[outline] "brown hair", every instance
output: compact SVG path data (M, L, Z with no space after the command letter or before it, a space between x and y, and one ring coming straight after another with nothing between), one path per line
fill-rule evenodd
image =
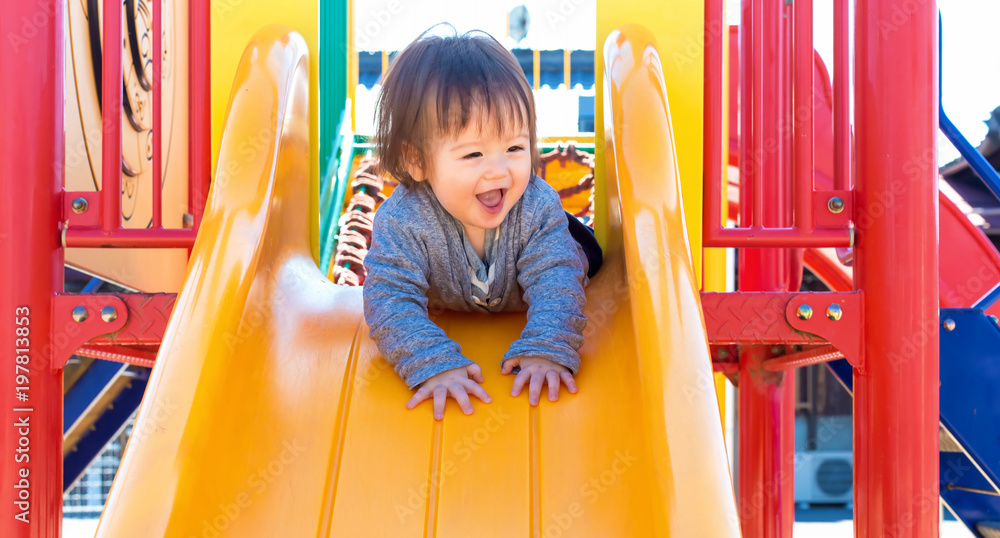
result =
M416 153L412 156L425 170L428 145L434 135L454 133L463 129L472 121L483 122L495 119L497 132L502 133L512 125L528 126L533 173L538 167L538 156L533 93L521 68L512 54L488 34L476 31L450 36L429 35L433 28L426 31L398 54L384 75L376 113L376 145L383 172L393 176L405 184L411 184L414 180L405 169L404 145ZM482 109L486 113L478 117L469 117Z

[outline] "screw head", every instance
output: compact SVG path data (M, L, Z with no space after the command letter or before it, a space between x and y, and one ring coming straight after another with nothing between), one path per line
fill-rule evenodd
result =
M987 317L995 324L999 326L1000 326L1000 319L998 319L998 317L994 315L988 315Z
M956 322L952 319L948 318L944 320L942 324L944 329L949 332L954 330L956 326Z
M86 212L88 208L88 203L86 199L82 197L78 197L72 201L71 206L74 213L81 214Z
M834 196L829 199L828 204L828 208L831 212L836 214L842 212L845 207L845 202L841 197Z
M717 357L720 359L728 359L729 357L729 353L728 349L719 349L717 353Z
M798 307L796 311L796 315L799 319L804 320L808 320L812 317L813 313L812 307L806 304L803 304Z
M82 322L86 320L88 316L87 309L83 306L76 306L72 311L72 319L78 323Z
M101 316L103 321L111 323L117 319L117 310L111 306L107 306L102 308L101 312Z
M839 304L832 304L828 306L826 313L827 316L830 320L837 321L841 319L843 313L842 308Z

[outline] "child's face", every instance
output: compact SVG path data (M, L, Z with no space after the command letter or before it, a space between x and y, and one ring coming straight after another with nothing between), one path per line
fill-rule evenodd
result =
M425 156L426 172L415 166L410 175L418 181L427 180L441 205L464 226L467 234L478 229L491 229L500 225L509 211L524 193L531 175L532 159L529 134L526 127L515 126L498 133L494 121L484 121L479 123L472 121L463 131L433 138Z

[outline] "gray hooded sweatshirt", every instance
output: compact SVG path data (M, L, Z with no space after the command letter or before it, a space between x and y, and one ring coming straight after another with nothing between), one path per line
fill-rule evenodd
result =
M587 257L568 231L567 219L557 192L542 179L532 176L524 193L500 225L498 234L487 233L487 258L493 274L489 280L489 301L481 301L475 296L467 246L461 224L441 206L427 182L398 186L375 214L371 249L365 258L364 311L371 335L383 356L412 390L431 376L474 363L461 354L461 347L428 318L428 309L434 312L445 310L484 312L527 311L527 323L518 340L513 343L500 362L516 357L541 357L566 367L575 374L580 366L578 351L583 341Z

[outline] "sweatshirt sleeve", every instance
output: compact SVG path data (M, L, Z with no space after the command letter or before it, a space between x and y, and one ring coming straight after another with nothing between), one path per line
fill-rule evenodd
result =
M411 390L430 377L444 371L474 363L461 354L459 344L447 337L446 333L428 318L427 303L426 253L423 247L404 225L394 220L391 215L376 214L373 226L372 247L365 259L367 272L363 292L365 317L370 329L370 335L385 358Z
M575 375L581 364L578 352L584 341L582 334L587 322L583 312L586 300L584 293L585 270L576 250L577 246L568 229L566 214L555 191L545 185L541 190L539 203L534 209L529 230L529 236L517 262L518 282L524 291L524 300L528 304L527 323L519 338L503 357L503 361L516 357L534 357L546 359L566 367Z

